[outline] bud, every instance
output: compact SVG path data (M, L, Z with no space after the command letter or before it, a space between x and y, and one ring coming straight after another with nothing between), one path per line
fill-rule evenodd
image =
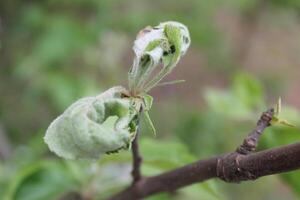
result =
M180 23L176 22L164 22L155 27L147 27L139 32L134 43L133 49L135 54L135 58L131 69L129 73L129 88L134 94L148 91L156 85L168 74L172 71L180 59L186 52L190 44L190 39L189 32L186 26ZM152 73L159 64L162 64L162 68L157 74L153 75Z

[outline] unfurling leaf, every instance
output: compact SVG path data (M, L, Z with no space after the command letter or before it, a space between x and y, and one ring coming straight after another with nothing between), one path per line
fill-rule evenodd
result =
M125 98L123 94L128 92L122 87L114 87L95 97L88 97L80 99L74 103L61 115L52 122L46 132L44 139L51 151L62 157L69 159L85 158L88 159L97 159L102 154L115 152L121 149L125 149L129 147L136 134L137 124L136 117L137 119L138 110L133 106L132 99L127 97Z
M140 32L135 40L133 49L135 54L135 58L131 69L128 76L129 82L129 87L131 92L135 93L147 92L158 84L165 76L171 72L178 62L181 56L185 54L190 44L190 38L188 29L183 24L176 22L166 22L162 23L155 27L147 27ZM159 64L163 65L161 70L156 74L152 74Z
M274 115L271 121L271 124L278 124L291 127L295 127L296 126L292 124L285 119L281 119L280 117L281 111L281 98L279 98L277 104L275 106Z
M296 127L296 126L290 123L286 120L284 119L280 119L274 116L272 119L271 123L274 124L279 124L291 127Z
M279 97L278 100L277 104L275 106L274 116L278 117L281 112L281 97Z

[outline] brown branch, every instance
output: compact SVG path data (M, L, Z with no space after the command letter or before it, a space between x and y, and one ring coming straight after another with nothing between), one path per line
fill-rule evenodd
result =
M140 156L138 142L139 129L140 129L139 126L135 138L132 143L132 148L133 164L132 163L133 168L131 173L133 178L133 184L134 184L141 179L141 175L140 168L142 161L142 157Z
M274 114L274 109L272 108L263 113L258 121L255 129L244 139L243 144L238 147L236 151L237 153L244 154L248 154L255 151L258 144L258 141L264 130L269 126L270 126L270 123Z
M160 175L146 178L140 180L135 185L128 188L110 199L111 200L134 200L149 196L160 192L173 191L188 185L204 181L209 179L218 177L218 160L222 160L223 156L217 157L199 161L165 173ZM242 181L251 180L264 176L274 174L295 170L300 168L300 143L297 143L264 151L247 155L240 155L237 162L236 157L229 157L225 155L227 161L224 169L231 173L234 178L235 174L239 174L239 170L242 169L253 175L251 178L242 174L238 181ZM234 181L237 181L235 178Z
M141 178L139 171L138 172L138 179L135 179L134 184L118 194L109 199L112 200L134 200L149 196L157 193L174 191L178 189L192 184L197 183L213 178L219 178L227 182L235 182L237 183L241 181L254 180L263 176L295 170L300 168L300 143L297 143L281 147L267 150L256 153L252 153L256 148L259 138L264 130L270 125L270 122L274 113L274 109L270 109L263 113L257 123L256 127L245 139L242 145L238 147L235 152L203 160L198 161L156 176ZM134 169L139 169L140 165L140 161L134 163ZM136 161L139 156L137 149L137 154L133 153Z

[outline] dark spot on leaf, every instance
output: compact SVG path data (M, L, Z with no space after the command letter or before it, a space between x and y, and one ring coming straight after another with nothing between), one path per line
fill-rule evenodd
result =
M145 67L146 65L150 60L150 56L148 55L144 55L141 59L141 67Z
M175 53L176 49L174 45L171 45L170 47L170 51L172 54Z
M183 37L184 43L188 44L189 43L189 39L187 37Z

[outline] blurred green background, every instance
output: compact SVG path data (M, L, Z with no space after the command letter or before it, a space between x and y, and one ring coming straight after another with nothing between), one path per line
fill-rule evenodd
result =
M283 115L300 128L300 78L300 0L209 0L160 1L132 0L49 0L40 1L0 0L0 187L0 200L103 199L120 190L130 183L131 158L130 151L104 157L97 162L63 160L50 153L43 141L45 131L50 122L74 101L81 97L98 94L112 86L119 85L127 85L127 72L133 60L132 44L138 31L148 25L157 25L160 21L177 20L187 25L191 33L192 46L173 73L167 77L168 80L185 79L186 83L156 88L151 93L155 99L151 114L159 135L155 139L144 125L140 140L144 163L142 170L145 175L157 174L199 159L234 150L253 127L261 112L274 104L280 95L283 100ZM300 199L300 171L271 176L239 184L230 184L215 180L187 187L171 194L160 194L147 199L151 200L183 199L202 200L258 199L259 200ZM300 139L299 128L271 127L263 135L258 148L263 149L296 142Z

